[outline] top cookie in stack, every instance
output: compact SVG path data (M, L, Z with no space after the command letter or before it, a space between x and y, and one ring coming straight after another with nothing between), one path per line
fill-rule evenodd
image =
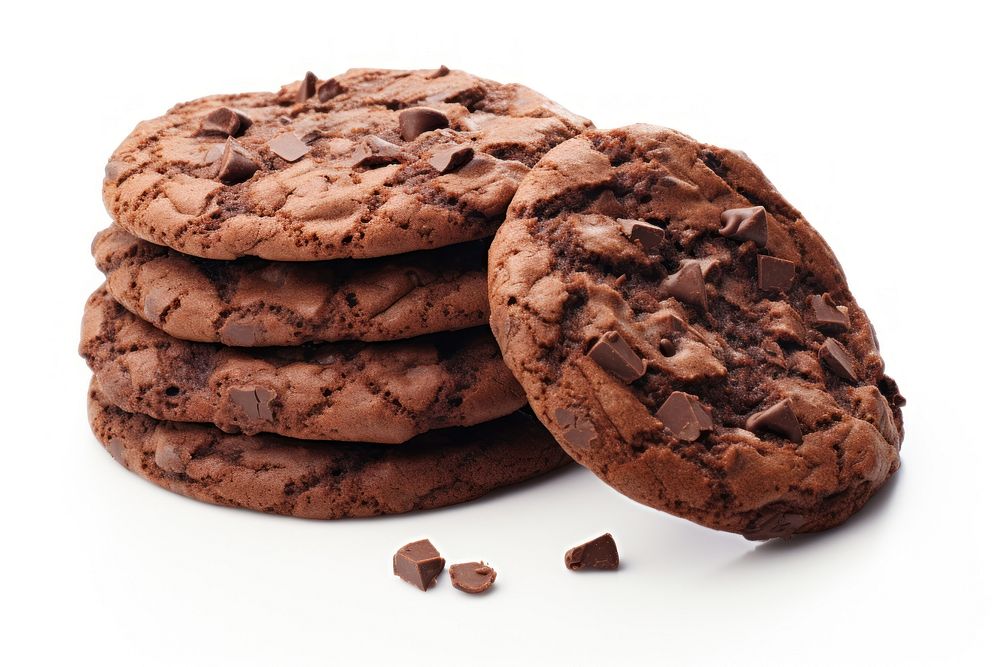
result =
M485 240L496 231L522 178L546 151L590 127L590 123L519 84L504 85L444 68L417 71L354 70L324 81L311 75L276 92L213 96L178 105L162 117L141 123L114 153L106 168L103 197L116 225L96 237L92 252L108 281L87 302L80 348L95 374L90 413L95 431L120 461L151 480L188 495L269 511L329 517L411 509L453 503L554 467L567 460L535 422L509 415L525 405L524 393L508 371L487 328ZM397 444L434 429L446 429L394 472L419 474L446 444L488 440L493 455L481 461L449 454L450 478L465 491L427 493L393 487L390 503L377 483L344 504L343 479L364 477L383 453L347 456L352 447L371 452L373 445L347 445L344 441ZM227 436L210 430L194 440L216 443L209 447L181 448L195 428L178 422L209 422L238 438L224 447L238 451L207 467L215 471L196 485L194 472ZM309 483L327 484L325 510L303 509L275 489L303 487L303 475ZM352 461L339 475L317 474L315 468L332 447ZM497 421L487 437L451 428ZM303 450L300 443L258 433L334 442ZM248 476L240 457L268 452ZM278 464L291 449L306 457L291 467ZM220 475L245 481L219 494ZM139 435L151 430L168 434L152 441ZM534 456L525 456L524 441L533 443Z

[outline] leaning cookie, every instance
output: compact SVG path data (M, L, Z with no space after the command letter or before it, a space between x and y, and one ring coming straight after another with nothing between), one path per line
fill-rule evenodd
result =
M196 258L142 240L114 226L98 233L91 248L99 269L105 273L108 292L128 310L175 337L190 341L219 342L232 346L288 346L310 342L399 340L442 331L463 329L487 324L487 309L485 263L486 247L482 241L384 259L317 262L279 262L249 258L229 262Z
M177 340L128 312L101 288L89 298L84 314L80 350L110 400L123 409L166 420L213 423L223 430L246 433L271 432L304 439L400 443L431 429L477 424L510 414L525 404L524 394L504 364L488 328L441 334L400 342L372 343L343 343L285 348L235 348Z
M670 130L649 126L633 126L611 131L591 132L560 145L536 165L523 182L490 252L491 323L507 363L526 390L531 406L567 451L618 490L645 504L709 526L759 539L830 528L856 512L899 466L903 399L885 369L869 319L853 298L840 265L821 237L743 154L703 144Z
M503 219L506 207L527 169L549 149L591 125L526 87L515 84L504 85L443 68L412 71L357 69L320 82L313 74L274 93L221 94L177 105L164 116L140 123L112 155L105 172L104 201L119 225L143 239L203 258L228 259L246 255L290 261L385 256L489 237Z
M521 482L560 467L570 461L533 417L524 410L482 425L431 432L397 448L355 443L304 442L269 434L251 436L227 434L211 426L167 422L123 411L108 400L95 380L90 387L89 413L92 430L118 463L163 488L205 502L271 513L316 519L375 516L441 507L472 500L499 488Z

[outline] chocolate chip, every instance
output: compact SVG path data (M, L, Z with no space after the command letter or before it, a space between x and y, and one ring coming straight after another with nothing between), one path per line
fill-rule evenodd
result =
M322 136L322 132L314 127L310 127L300 127L295 130L295 136L306 144L310 144L318 139Z
M819 349L818 354L819 359L835 374L842 378L853 382L857 382L857 377L855 373L853 360L850 354L839 342L832 338L827 338Z
M277 395L274 391L265 387L256 387L248 389L231 388L228 394L230 402L242 410L246 418L251 420L260 419L269 422L273 422L273 413L270 405Z
M554 415L557 425L562 429L563 435L572 447L582 449L589 449L598 435L590 421L564 408L557 408Z
M445 76L450 73L450 69L446 65L441 65L439 68L428 76L429 79L439 78Z
M236 322L227 321L219 330L221 342L225 345L241 347L251 347L255 345L257 338L257 334L258 328L252 325Z
M700 266L696 263L688 263L683 266L675 273L667 277L661 285L661 291L667 295L675 298L685 303L707 309L707 294L703 276Z
M287 132L270 139L267 144L271 151L281 158L289 162L294 162L301 158L309 151L309 147L298 137L292 132Z
M795 277L795 266L794 262L767 255L758 255L758 282L760 289L767 291L786 292L792 287Z
M766 213L763 206L729 209L722 212L721 217L723 225L719 232L722 236L743 241L749 240L762 247L766 246L768 235Z
M317 78L315 74L310 71L307 71L301 83L296 96L296 101L300 103L306 102L307 100L315 95L316 91Z
M806 523L806 517L800 514L775 511L767 511L759 517L742 533L745 538L751 540L765 540L775 538L787 538L793 534Z
M829 333L840 333L848 330L850 326L850 321L847 313L838 308L828 293L821 295L813 295L808 297L809 313L809 318L815 327Z
M671 356L675 354L676 348L674 344L670 339L666 338L662 338L659 342L658 346L661 353L665 356Z
M452 565L449 569L449 574L453 587L464 592L472 594L480 594L488 590L496 580L496 570L482 562L470 562Z
M240 136L253 122L244 114L226 107L220 107L207 114L202 120L198 135L205 136L219 135L224 136Z
M655 225L642 221L630 219L619 218L618 221L625 235L632 241L637 242L642 246L645 251L649 252L657 249L663 241L665 234L663 229Z
M258 166L243 147L234 140L229 137L221 156L221 164L218 176L219 180L230 185L245 181L251 177L258 170Z
M363 139L361 143L352 154L350 160L351 166L356 167L362 166L367 167L383 166L394 162L398 162L401 155L401 149L396 145L372 134Z
M641 377L646 371L646 361L639 357L622 337L615 331L609 331L602 335L586 354L586 355L606 371L629 383Z
M675 390L663 404L656 413L656 417L663 423L666 430L680 440L687 442L696 441L703 433L712 431L713 425L711 417L696 396Z
M117 437L112 437L108 443L108 450L113 459L121 465L127 468L128 466L126 458L126 450L124 441Z
M783 399L770 407L747 418L746 428L753 432L770 431L783 436L797 444L803 441L801 427L788 399Z
M393 559L393 573L405 581L425 592L444 568L445 562L438 551L429 540L425 539L405 545L396 552Z
M610 532L580 545L572 548L565 553L564 561L567 568L574 571L583 570L617 570L619 566L619 556L616 544Z
M459 169L471 160L474 154L474 149L469 146L460 146L443 149L433 154L427 161L434 169L443 174L448 172L455 171Z
M318 87L316 93L320 103L326 102L346 91L346 88L338 81L334 77L325 81Z
M434 109L426 107L413 107L401 111L399 115L399 126L402 137L405 141L411 141L423 133L437 129L449 127L449 121L446 115Z

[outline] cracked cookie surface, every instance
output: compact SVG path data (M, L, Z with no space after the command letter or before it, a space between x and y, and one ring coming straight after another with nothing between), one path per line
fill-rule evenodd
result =
M249 435L227 434L211 426L163 421L121 410L105 396L96 381L91 382L88 405L91 428L104 447L123 467L168 490L205 502L303 518L328 519L382 515L442 507L472 500L499 488L515 484L565 465L569 459L535 418L525 411L476 426L425 433L400 448L358 443L305 442L270 434Z
M284 261L374 257L444 246L490 236L503 219L506 207L528 168L551 148L591 124L524 86L497 83L445 68L415 71L356 69L324 81L309 77L272 93L218 95L180 104L161 117L140 123L111 156L105 171L104 198L106 206L119 225L141 238L195 256L224 260L249 255Z
M839 524L857 511L899 466L903 399L885 369L868 317L853 298L840 265L826 243L744 154L700 143L672 130L642 125L586 133L555 148L524 179L489 253L491 324L506 361L526 391L531 407L569 453L616 489L638 501L710 527L761 539L820 530Z
M310 342L399 340L436 332L485 326L488 315L485 263L486 245L480 241L384 259L313 262L278 262L250 257L232 261L207 260L186 255L140 239L114 226L97 234L92 249L98 268L105 274L107 291L132 313L178 339L221 343L232 346L290 346Z
M500 356L495 342L486 327L453 333L442 333L402 342L368 343L355 342L266 348L239 348L177 340L130 313L101 288L86 303L79 349L110 400L125 410L172 421L212 423L225 431L249 433L272 432L304 439L400 443L431 429L477 424L510 414L525 405L524 394Z

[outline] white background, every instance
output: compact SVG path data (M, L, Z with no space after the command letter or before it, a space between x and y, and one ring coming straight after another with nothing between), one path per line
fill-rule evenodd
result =
M1000 443L997 436L998 170L996 17L966 4L795 3L765 8L754 3L547 3L481 2L338 3L132 2L119 5L19 3L4 10L0 50L4 92L0 112L3 301L0 568L0 662L7 664L199 665L376 664L739 664L786 665L983 664L996 660L998 620L997 484ZM101 279L88 254L90 239L109 222L99 197L104 160L134 124L180 101L215 92L273 89L311 69L324 78L352 66L435 67L441 63L502 81L522 81L606 128L641 121L677 127L700 139L745 150L830 241L878 331L888 368L909 400L901 472L864 511L842 528L821 535L759 545L636 506L579 468L466 506L409 516L325 524L208 507L160 490L118 467L90 435L85 418L86 367L75 351L83 301ZM398 545L428 535L450 561L488 559L500 572L494 591L476 599L444 585L423 594L392 577L389 560ZM564 549L606 530L617 537L624 565L619 573L580 575L563 569Z

